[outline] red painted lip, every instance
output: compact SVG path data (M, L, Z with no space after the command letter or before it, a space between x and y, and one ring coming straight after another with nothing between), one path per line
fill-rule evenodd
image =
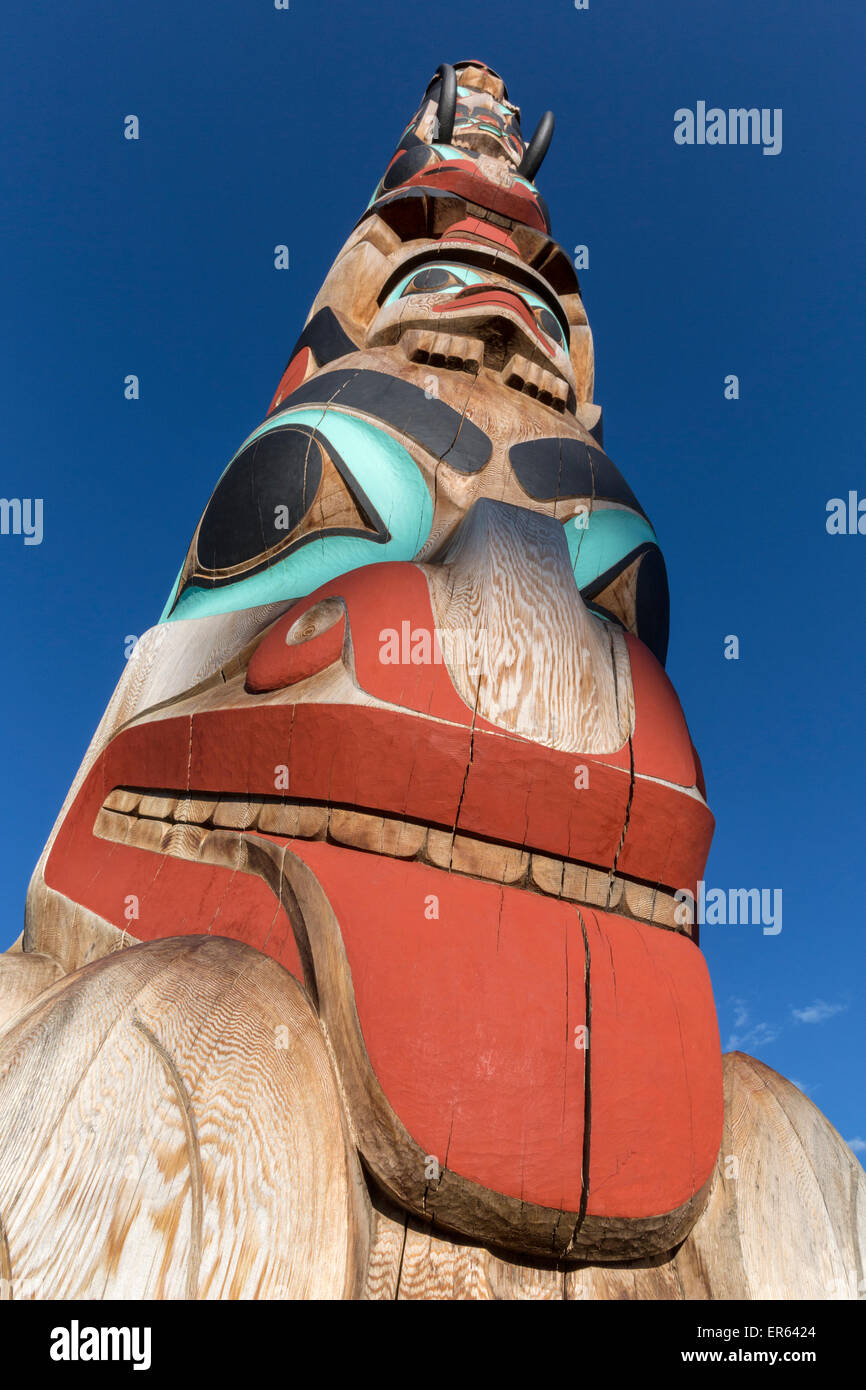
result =
M528 329L549 354L549 340L542 332L522 297L514 291L481 287L477 290L470 289L452 297L447 303L432 306L435 312L445 314L453 312L454 308L489 306L493 308L504 307L518 314Z
M94 872L92 827L106 792L120 785L203 795L274 796L275 769L284 764L292 768L287 795L292 799L353 807L376 814L402 817L559 858L610 866L617 852L630 794L630 777L621 760L581 756L590 771L591 804L573 794L574 755L538 747L519 737L436 721L413 712L400 713L361 706L285 705L215 710L130 726L115 736L93 768L63 822L46 867L46 881L111 920L112 912ZM703 869L712 833L712 813L680 790L640 776L632 788L627 832L616 861L621 874L670 887L693 886ZM123 856L124 846L117 845L111 856ZM122 911L122 893L113 904Z

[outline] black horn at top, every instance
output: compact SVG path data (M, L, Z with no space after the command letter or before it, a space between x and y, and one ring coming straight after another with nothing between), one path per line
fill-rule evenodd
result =
M544 159L551 141L555 123L553 113L548 110L542 117L525 152L518 169L519 174L532 181L539 169Z
M441 84L438 102L437 114L438 130L437 139L443 143L448 144L452 139L456 113L457 83L456 73L454 67L448 64L441 64L437 70L436 76L440 79Z

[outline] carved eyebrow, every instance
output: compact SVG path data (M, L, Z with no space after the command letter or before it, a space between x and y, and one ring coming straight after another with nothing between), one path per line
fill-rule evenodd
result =
M553 501L566 497L590 495L618 504L635 512L646 519L646 515L628 484L611 459L600 449L573 438L562 436L550 436L514 443L509 450L509 460L519 482L526 493L536 501Z
M429 399L423 388L388 374L366 369L345 368L314 375L293 391L270 417L271 421L300 404L319 404L337 409L347 407L364 415L372 421L382 421L420 443L426 450L461 473L472 474L479 472L489 461L492 449L491 439L483 430L439 399Z

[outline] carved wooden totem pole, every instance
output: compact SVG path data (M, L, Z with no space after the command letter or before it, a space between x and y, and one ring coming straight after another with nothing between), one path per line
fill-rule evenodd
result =
M572 262L553 239L535 179L554 126L548 113L527 144L501 78L477 60L439 68L371 200L326 278L265 416L224 470L198 524L161 621L144 635L109 705L30 884L23 938L0 962L0 1276L12 1298L473 1297L590 1298L855 1297L863 1271L866 1178L836 1132L805 1097L769 1068L738 1053L723 1058L707 968L680 898L702 876L713 830L699 760L665 666L669 605L664 563L649 518L603 447L601 408L593 403L593 343Z

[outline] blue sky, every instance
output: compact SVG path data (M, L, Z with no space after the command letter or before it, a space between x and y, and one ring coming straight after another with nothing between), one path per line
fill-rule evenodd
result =
M4 680L0 694L5 816L0 848L0 948L19 934L28 875L123 665L124 639L156 622L200 513L226 461L262 417L324 272L368 199L436 65L478 55L502 73L530 131L549 105L558 127L539 181L561 243L590 247L581 281L597 347L597 398L605 407L606 445L652 518L666 555L672 594L671 672L702 756L717 829L706 878L709 886L782 889L783 931L770 937L759 926L705 927L703 939L714 981L724 1045L750 1051L801 1084L847 1139L866 1141L863 988L866 942L862 905L865 535L828 536L826 501L866 487L861 429L863 285L862 6L733 1L724 5L595 0L582 12L569 0L500 5L296 0L283 12L264 0L152 0L148 6L6 2L0 24L2 126L7 142L0 193L5 315L3 496L45 499L43 544L0 535ZM698 103L783 109L783 152L768 158L758 148L675 145L674 110ZM140 116L141 140L123 140L123 116ZM291 270L274 271L275 244L290 246ZM141 400L124 401L123 378L140 376ZM740 400L724 400L724 378L739 376ZM722 655L728 634L740 637L739 661Z

